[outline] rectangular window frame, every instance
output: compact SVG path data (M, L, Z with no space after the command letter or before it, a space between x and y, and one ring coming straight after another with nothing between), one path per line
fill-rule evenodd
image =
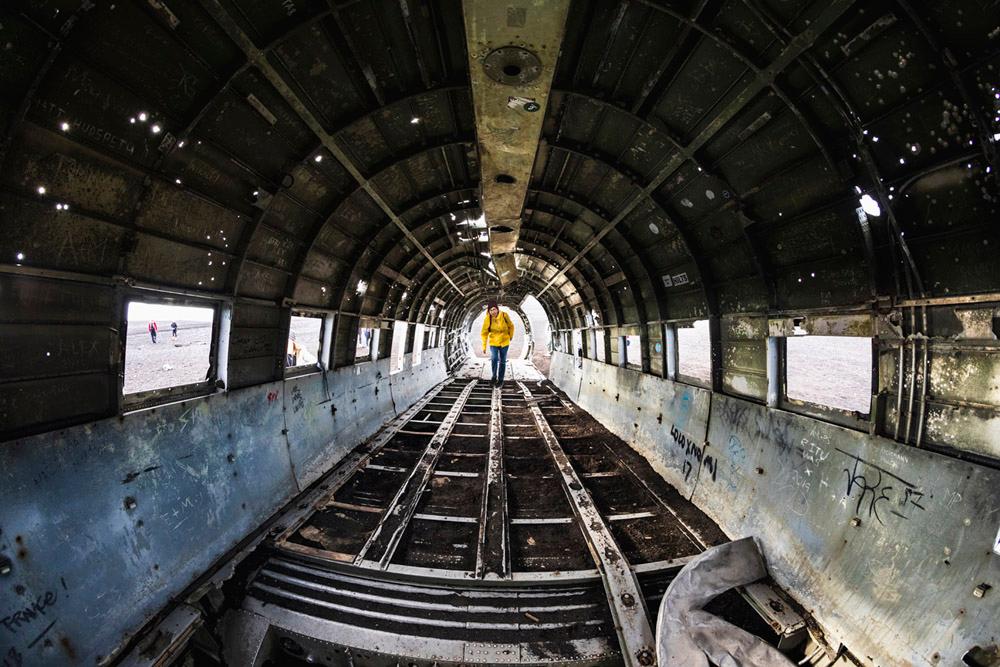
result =
M411 354L411 367L417 367L424 361L424 357L423 353L426 348L426 340L428 332L428 326L419 322L413 325L413 350Z
M715 367L716 361L711 351L714 346L712 320L708 317L697 317L671 321L665 325L671 331L665 332L667 341L668 377L674 381L701 388L712 390L712 379L716 371ZM681 325L692 324L701 321L707 321L709 325L709 379L707 380L683 373L681 369L681 350L680 337L678 329L686 327Z
M408 353L406 349L412 345L410 331L413 323L403 320L392 320L392 324L389 351L388 357L390 362L389 374L394 375L406 370L407 366L406 359ZM401 348L398 354L397 363L393 363L393 358L396 346L401 343ZM402 340L397 339L397 332L402 331L403 335ZM400 329L400 324L406 325Z
M286 333L286 343L291 330L291 317L308 317L321 319L320 338L316 362L312 364L302 364L291 367L284 367L284 378L298 377L318 372L322 372L329 369L332 344L332 336L335 324L335 312L321 309L295 308L290 311L288 333Z
M594 331L594 360L603 363L607 363L607 357L606 340L607 334L604 327L597 327Z
M876 416L875 401L871 398L876 392L878 385L878 339L875 333L875 318L869 314L859 315L839 315L835 314L784 318L770 318L768 322L768 380L769 384L768 405L785 411L803 415L852 429L868 432ZM870 338L872 342L870 360L869 409L867 415L844 409L789 397L787 391L788 382L787 339L804 335L838 337L857 337ZM866 334L847 336L841 332L846 325ZM796 328L804 329L806 334L795 334Z
M227 316L231 313L231 303L227 300L154 290L135 289L124 292L120 304L120 318L119 345L121 360L117 394L120 414L143 410L174 402L210 395L226 388L225 372L228 358L229 329ZM214 311L210 339L208 379L198 382L137 392L129 394L124 393L124 376L127 359L127 338L128 306L133 301L151 304L208 308Z
M377 319L362 317L358 317L358 323L355 332L353 344L354 344L354 364L364 363L373 361L377 359L378 334L380 327L380 323ZM369 329L373 332L369 343L368 354L361 356L357 356L357 342L363 329Z
M642 372L644 369L644 360L642 350L644 338L640 332L632 333L627 333L633 329L632 327L623 328L623 344L624 362L623 367ZM635 347L629 344L630 340L634 338Z

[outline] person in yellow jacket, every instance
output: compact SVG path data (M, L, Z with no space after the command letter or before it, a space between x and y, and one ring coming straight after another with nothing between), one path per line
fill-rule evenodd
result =
M508 314L500 309L495 300L489 300L487 306L487 314L484 320L481 333L484 354L489 345L491 355L492 385L498 387L503 384L508 349L514 333L514 326Z

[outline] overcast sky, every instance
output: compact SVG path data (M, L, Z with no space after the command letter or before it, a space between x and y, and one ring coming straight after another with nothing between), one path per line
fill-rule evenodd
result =
M213 309L205 308L146 303L133 301L129 303L127 319L132 322L141 321L156 320L161 326L165 321L168 325L171 321L183 320L188 321L204 321L211 322L213 318Z

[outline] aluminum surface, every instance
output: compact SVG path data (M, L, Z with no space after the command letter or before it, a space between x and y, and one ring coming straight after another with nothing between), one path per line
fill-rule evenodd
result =
M994 642L1000 597L973 598L972 582L983 579L1000 580L1000 560L991 550L1000 511L996 499L1000 471L994 470L736 398L711 393L703 389L588 360L578 370L571 356L556 352L552 364L553 380L611 431L629 439L661 475L715 519L729 535L756 535L775 581L815 615L833 646L842 643L858 655L891 655L916 663L937 652L942 664L960 664L966 650ZM618 386L619 401L608 401L601 387ZM924 632L928 618L941 633Z
M625 664L646 667L655 664L655 637L649 622L642 593L626 559L611 534L609 528L595 507L591 496L584 488L573 467L537 405L528 406L561 475L561 481L572 504L593 556L599 563L610 607L614 615ZM523 383L517 382L527 402L533 401L532 394Z

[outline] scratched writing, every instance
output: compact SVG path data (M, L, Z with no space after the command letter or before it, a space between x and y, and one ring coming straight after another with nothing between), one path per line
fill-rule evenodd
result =
M189 158L186 169L190 174L195 175L211 184L217 183L221 178L221 173L207 162L197 157Z
M29 625L37 619L46 615L46 611L51 609L57 603L57 596L55 592L50 590L45 592L44 595L38 596L30 605L15 611L9 615L0 619L0 623L9 633L16 634L21 629Z
M838 449L836 450L851 460L843 471L846 475L846 485L845 498L857 499L855 512L860 514L863 510L867 511L869 517L874 517L880 524L884 525L882 512L904 519L910 519L905 513L911 507L925 512L924 492L913 484L886 470L857 456Z
M305 401L299 386L296 385L291 388L293 413L297 413L305 407Z
M735 491L737 488L737 479L742 476L742 470L745 464L747 453L739 438L735 434L730 436L728 443L729 461L729 477L728 482L730 490Z
M797 449L805 460L814 463L821 463L829 458L829 453L819 445L803 437L800 445Z
M717 460L712 455L704 453L709 444L701 446L675 426L671 426L671 433L674 443L683 449L686 458L682 466L685 482L689 481L691 474L694 470L694 463L698 463L699 476L703 468L714 482L717 474Z
M136 147L134 143L104 128L85 120L80 119L68 113L59 105L43 99L35 99L33 103L33 107L49 115L71 123L75 136L85 136L94 141L102 143L114 149L130 154L135 154Z
M76 86L75 95L82 93L90 97L99 103L102 109L107 112L111 107L111 93L104 89L99 85L95 81L90 71L82 67L75 64L70 64L67 68L65 74L66 79Z

